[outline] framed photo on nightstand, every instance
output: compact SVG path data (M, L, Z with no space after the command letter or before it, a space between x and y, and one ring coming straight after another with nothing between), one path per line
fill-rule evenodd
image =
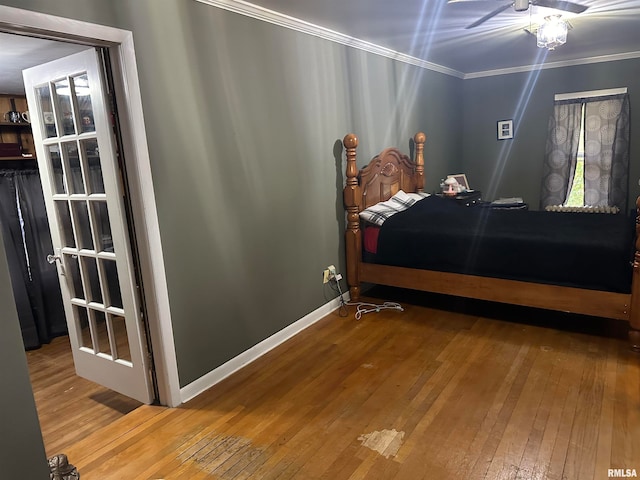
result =
M452 175L448 175L448 177L454 178L457 182L460 185L466 190L470 190L470 188L465 174L456 174Z

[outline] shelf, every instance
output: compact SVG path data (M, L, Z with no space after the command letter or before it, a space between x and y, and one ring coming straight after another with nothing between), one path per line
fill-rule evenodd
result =
M19 161L28 160L36 160L36 157L34 156L30 157L16 156L13 156L9 157L0 157L0 161L10 161L21 160Z
M31 128L31 124L30 123L22 122L6 122L2 121L1 123L0 121L0 127L19 127L24 128L26 127Z
M8 162L15 162L36 161L35 148L32 132L32 124L26 121L21 117L19 122L15 122L7 121L11 118L5 113L4 116L0 113L0 154L0 162L8 166ZM28 108L26 97L22 95L14 95L0 94L0 112L26 112ZM27 152L32 156L22 156Z

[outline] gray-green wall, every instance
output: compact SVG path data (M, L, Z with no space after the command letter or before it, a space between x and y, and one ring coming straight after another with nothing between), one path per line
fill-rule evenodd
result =
M548 121L553 109L554 94L622 87L628 87L631 106L631 126L640 124L640 101L636 93L640 90L640 58L610 62L542 70L537 72L513 74L465 80L463 84L463 141L464 147L463 168L472 187L482 190L484 198L490 200L500 197L521 196L534 210L539 207L539 198ZM636 198L640 193L638 182L640 175L640 137L632 135L631 144L629 199L629 208L633 208ZM514 119L515 136L513 140L497 141L497 120Z
M0 320L0 384L4 387L0 398L0 472L0 478L21 478L37 480L49 478L49 471L33 395L31 388L25 353L18 322L17 313L13 297L3 241L0 233L0 308L2 312Z
M191 1L164 1L161 9L155 1L122 2L122 24L134 32L161 228L181 386L185 385L309 313L327 301L328 292L322 287L321 272L329 264L342 265L342 232L344 221L341 196L343 168L339 141L351 130L360 136L364 154L370 157L391 142L404 141L406 149L416 129L434 130L429 152L441 160L449 158L455 146L449 129L459 118L456 82L440 75ZM428 110L421 107L423 98L433 98L437 104Z
M189 0L116 0L109 2L78 0L0 0L4 4L105 24L133 31L165 262L180 384L187 384L326 303L332 295L322 286L321 275L327 264L335 264L344 272L342 188L344 168L340 140L351 131L360 137L360 166L391 143L408 152L410 140L419 129L427 133L427 189L433 190L448 171L449 160L462 158L458 127L461 122L461 80L400 63Z
M464 81L383 58L189 0L57 0L0 0L2 4L133 30L164 253L180 383L186 385L325 303L329 296L320 283L322 269L333 262L344 272L342 231L344 227L341 193L344 165L340 141L348 131L360 136L360 167L389 143L408 150L409 140L418 129L427 132L426 190L436 189L440 179L449 173L465 172L472 186L483 191L486 198L520 196L537 208L547 123L555 93L627 86L632 95L632 117L638 117L633 101L638 61L633 60L547 70ZM515 140L496 141L496 121L514 118ZM638 195L637 139L632 145L631 197Z

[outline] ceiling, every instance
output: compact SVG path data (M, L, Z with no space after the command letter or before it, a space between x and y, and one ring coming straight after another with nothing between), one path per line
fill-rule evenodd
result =
M463 77L489 71L523 67L548 62L578 63L592 62L595 57L615 55L623 58L640 57L640 0L571 0L589 7L582 14L574 15L532 5L527 12L516 12L509 8L481 25L471 29L465 27L502 5L507 5L510 1L492 0L458 1L450 4L443 0L251 0L253 4L381 46L461 73ZM570 22L573 28L569 31L567 43L553 51L537 48L534 36L524 31L525 27L555 13L562 13Z
M24 87L22 79L22 70L37 65L50 61L87 49L87 45L79 45L49 40L40 39L19 35L0 33L0 93L17 94L24 94Z
M516 12L509 8L481 25L470 29L464 28L508 1L494 0L474 0L451 3L440 0L254 0L249 4L232 0L203 0L221 6L232 4L250 6L266 9L270 15L278 17L288 16L286 24L307 22L313 29L317 26L412 57L420 61L444 68L464 78L498 73L512 69L523 69L531 65L555 63L561 65L590 62L599 60L640 57L640 0L572 0L589 7L579 15L563 14L570 22L573 28L569 31L567 43L552 51L536 48L535 37L523 30L547 15L562 12L532 5L527 12ZM88 48L81 45L0 33L0 93L24 93L21 70Z

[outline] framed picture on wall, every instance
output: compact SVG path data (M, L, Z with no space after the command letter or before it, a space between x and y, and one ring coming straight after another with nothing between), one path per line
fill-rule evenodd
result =
M513 120L502 120L497 122L497 139L500 140L513 139Z

